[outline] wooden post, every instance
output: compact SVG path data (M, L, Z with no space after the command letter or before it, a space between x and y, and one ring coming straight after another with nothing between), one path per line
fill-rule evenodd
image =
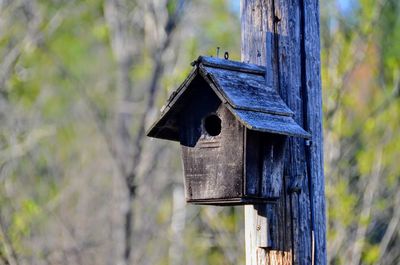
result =
M276 204L245 206L246 253L246 265L279 264L315 264L322 265L326 264L326 237L323 163L322 130L322 113L320 71L319 4L319 0L241 0L242 28L242 61L267 66L267 83L277 89L287 104L295 113L295 120L306 130L312 134L312 141L291 137L287 142L283 184L283 194Z

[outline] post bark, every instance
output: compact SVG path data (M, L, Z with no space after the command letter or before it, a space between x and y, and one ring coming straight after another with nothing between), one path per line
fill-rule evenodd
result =
M245 207L246 259L246 265L279 264L315 264L322 265L326 264L326 240L325 207L323 164L322 105L320 71L319 0L241 0L242 35L242 61L266 66L267 70L266 79L268 84L276 89L287 104L295 113L295 121L313 135L311 141L291 137L287 142L282 194L276 204L250 205Z

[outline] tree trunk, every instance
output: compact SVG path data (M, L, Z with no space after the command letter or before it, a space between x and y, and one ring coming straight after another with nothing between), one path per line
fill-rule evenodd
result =
M177 265L184 264L184 259L183 254L185 251L185 246L184 241L183 234L185 227L186 215L186 211L185 196L183 186L176 185L173 189L172 215L171 218L171 237L169 251L169 265Z
M287 104L295 113L295 121L313 135L311 141L290 137L287 143L282 195L276 204L246 206L245 212L246 232L246 265L277 264L326 264L325 204L324 189L322 135L322 106L320 70L319 5L317 0L242 0L241 4L242 22L242 60L246 62L266 65L267 70L266 79L268 84L276 89Z

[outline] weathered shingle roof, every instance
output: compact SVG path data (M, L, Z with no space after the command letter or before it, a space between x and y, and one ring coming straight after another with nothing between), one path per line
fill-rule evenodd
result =
M265 67L211 57L201 57L195 62L193 70L179 88L172 94L167 103L163 108L161 116L148 131L148 136L165 139L179 141L179 126L176 119L176 114L182 110L178 107L183 105L178 103L184 100L180 99L190 87L191 83L198 74L207 82L216 94L226 106L243 125L252 130L307 138L311 135L303 130L292 118L294 114L283 101L276 90L266 85L265 74Z

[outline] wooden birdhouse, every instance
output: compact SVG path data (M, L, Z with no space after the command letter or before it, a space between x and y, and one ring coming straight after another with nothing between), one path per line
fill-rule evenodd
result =
M189 75L179 88L173 93L162 110L161 116L148 131L148 136L167 140L178 141L182 147L182 152L186 197L187 202L199 204L225 205L250 204L273 201L280 197L282 184L285 143L288 136L308 138L310 135L293 120L294 113L288 108L275 89L267 86L265 78L265 68L260 66L210 57L199 57Z

